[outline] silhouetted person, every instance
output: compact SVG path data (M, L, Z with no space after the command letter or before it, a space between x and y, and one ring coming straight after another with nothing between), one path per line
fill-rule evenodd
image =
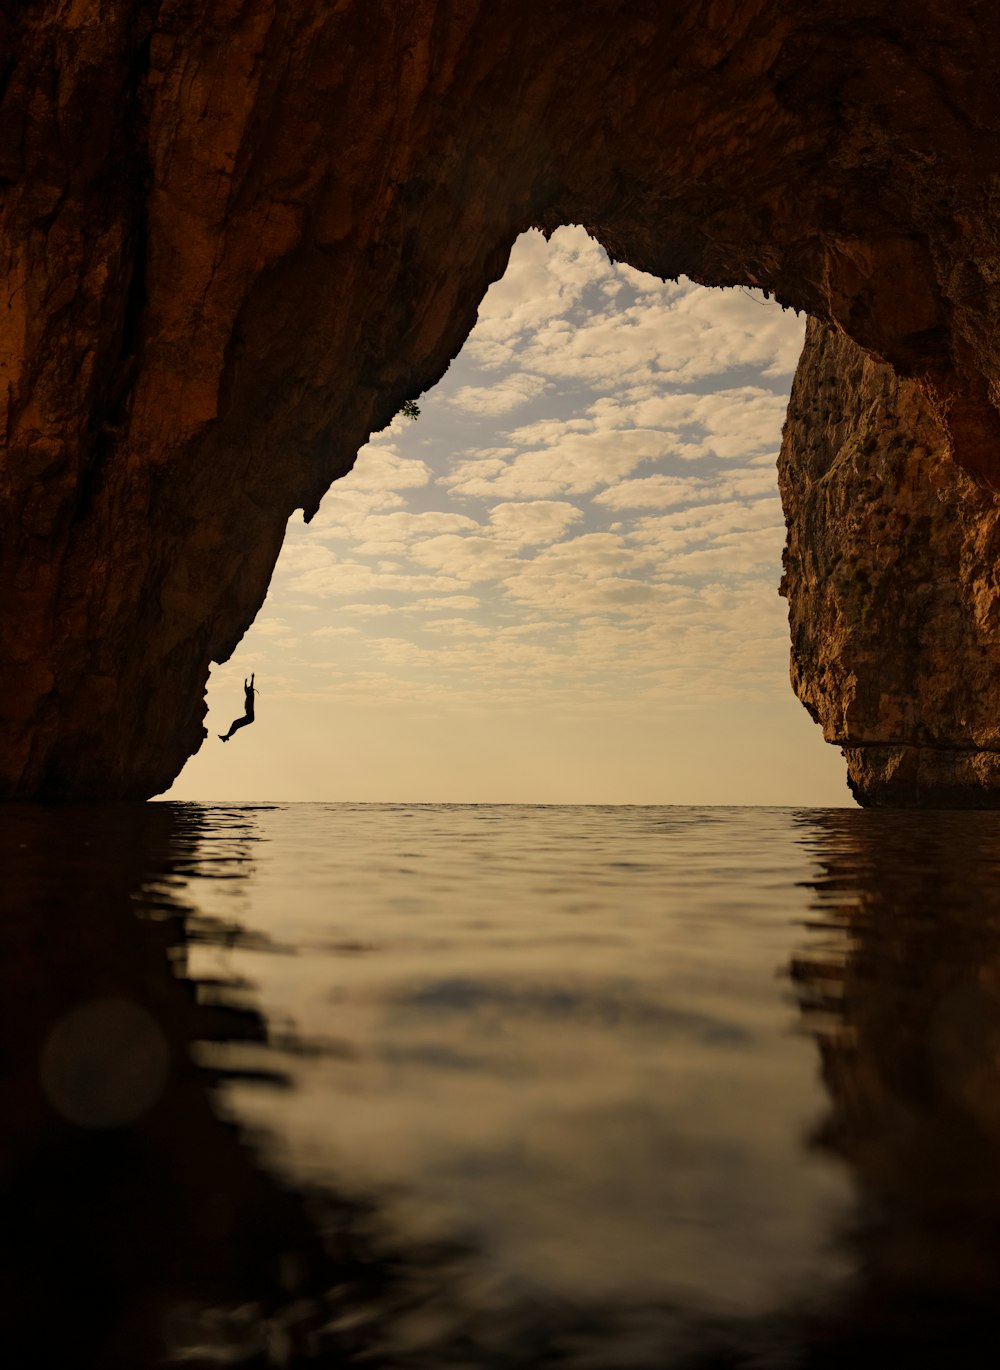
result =
M254 674L252 673L250 679L244 681L245 697L245 712L243 716L233 721L226 735L219 735L221 741L227 742L237 730L254 722Z

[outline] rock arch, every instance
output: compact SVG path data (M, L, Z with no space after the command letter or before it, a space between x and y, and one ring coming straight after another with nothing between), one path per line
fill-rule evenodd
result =
M798 378L783 462L796 687L848 755L858 793L867 802L994 803L993 740L984 711L970 722L956 685L971 651L989 676L996 591L988 532L999 473L996 408L1000 146L993 84L1000 20L983 0L801 4L785 0L602 0L529 6L518 0L340 0L320 7L304 0L43 0L2 22L0 196L7 306L0 316L5 451L0 499L0 794L9 797L142 797L164 789L201 740L208 664L231 653L262 602L290 512L312 509L371 432L445 371L520 230L580 222L617 258L666 278L682 272L705 284L754 284L819 320ZM923 647L939 651L934 689L897 670L907 628L896 613L852 612L851 585L826 595L827 561L875 538L876 505L928 519L940 557L921 579L935 605L953 564L965 578L947 645L921 628L906 650L921 681ZM902 443L917 473L943 470L963 508L960 539L936 536L956 511L932 481L918 515L910 482L886 477L879 459ZM913 538L891 564L913 566Z

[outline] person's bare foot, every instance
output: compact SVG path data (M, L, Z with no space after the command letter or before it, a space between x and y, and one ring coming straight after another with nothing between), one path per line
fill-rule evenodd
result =
M218 735L220 740L226 743L229 739L227 736L223 735Z

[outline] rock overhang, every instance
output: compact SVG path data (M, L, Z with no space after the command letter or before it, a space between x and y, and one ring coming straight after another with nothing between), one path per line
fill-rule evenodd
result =
M7 442L3 488L3 716L0 723L0 792L9 796L142 796L164 789L201 740L208 664L231 653L262 602L290 512L312 509L372 431L445 371L521 229L581 222L615 258L663 277L684 273L705 284L753 284L830 326L921 398L941 457L971 473L979 491L1000 483L997 431L1000 149L998 100L982 71L996 68L1000 21L981 3L861 3L553 4L346 3L319 8L306 1L64 5L48 0L7 23L2 216L9 309L0 324ZM895 412L905 441L913 406ZM806 615L828 611L807 596Z

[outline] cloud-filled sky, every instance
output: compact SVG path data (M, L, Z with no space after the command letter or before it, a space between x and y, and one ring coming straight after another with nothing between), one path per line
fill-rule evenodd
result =
M517 241L505 277L488 291L475 329L443 381L423 398L417 422L399 417L360 452L353 473L333 486L311 526L293 518L266 603L232 661L212 671L208 739L176 783L169 797L433 801L849 804L840 754L827 745L789 690L787 612L777 593L784 532L774 464L791 378L801 346L804 320L748 291L709 291L684 281L663 283L611 261L581 229L565 228L547 241L535 231ZM256 722L224 746L216 738L242 710L242 680L254 669L260 689Z

